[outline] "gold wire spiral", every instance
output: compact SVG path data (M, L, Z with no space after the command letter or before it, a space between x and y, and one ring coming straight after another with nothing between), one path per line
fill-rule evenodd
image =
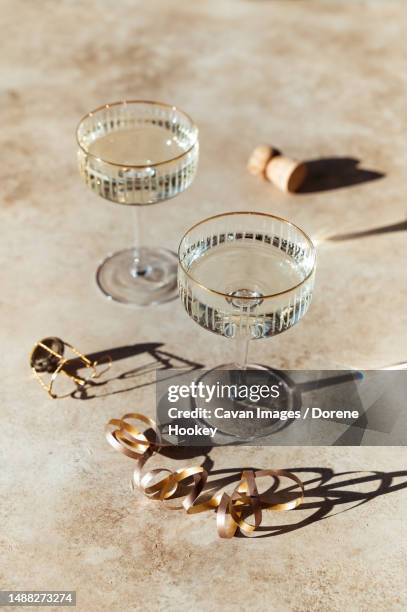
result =
M79 386L84 386L89 380L98 378L110 368L112 361L108 356L106 367L99 371L96 366L101 365L96 361L92 361L70 344L56 337L49 337L35 343L30 356L30 363L33 374L40 384L53 399L60 397L53 392L53 386L58 375L61 374L71 379ZM91 370L90 376L86 377L75 376L67 369L74 359L79 360L81 366ZM73 353L75 357L70 359L65 356L65 349L69 349ZM50 374L50 379L47 383L41 375L44 372Z

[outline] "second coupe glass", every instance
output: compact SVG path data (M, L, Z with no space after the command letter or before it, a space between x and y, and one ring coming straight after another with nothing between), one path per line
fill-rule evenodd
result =
M299 228L287 220L268 214L253 212L237 212L214 216L195 225L182 238L179 248L178 280L180 297L189 316L202 327L217 334L233 339L236 343L236 363L217 366L226 369L267 369L262 366L247 363L249 340L272 337L285 331L300 321L307 311L311 300L314 280L316 252L310 238Z
M187 114L173 106L156 102L135 100L107 104L89 113L81 120L77 129L78 155L80 173L88 186L98 195L115 203L132 206L138 214L148 205L173 198L190 186L195 176L198 162L198 129ZM110 256L101 264L97 272L97 283L105 295L117 301L141 306L163 302L173 298L176 292L176 255L163 247L155 249L143 244L143 234L139 218L135 218L136 245L132 248L121 251Z

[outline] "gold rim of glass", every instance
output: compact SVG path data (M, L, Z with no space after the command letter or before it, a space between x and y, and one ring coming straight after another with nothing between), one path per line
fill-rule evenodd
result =
M262 300L274 298L291 292L303 285L314 273L316 261L316 248L310 237L298 226L285 218L267 213L251 211L237 211L214 215L200 221L189 228L184 234L181 239L178 250L178 260L179 264L186 276L203 289L209 292L223 297L227 299L230 298L230 295L207 287L194 278L184 266L180 257L180 253L182 242L191 231L203 224L214 219L230 216L239 215L249 215L266 217L283 222L291 226L300 232L308 243L311 249L312 257L312 267L310 271L302 281L283 291L262 296ZM253 300L253 296L239 296L239 300Z
M181 159L191 151L196 145L198 141L199 129L189 114L188 114L180 108L170 104L157 101L147 100L126 100L109 103L100 106L85 114L80 120L77 125L76 132L76 140L79 147L85 154L104 163L115 166L125 168L145 168L154 167L170 163L179 159ZM144 104L147 104L159 106L166 108L170 108L180 113L186 117L190 123L195 137L191 146L181 154L163 161L152 164L123 164L102 158L91 153L81 144L78 133L81 125L87 118L91 117L96 113L104 109L108 109L115 106L128 105Z

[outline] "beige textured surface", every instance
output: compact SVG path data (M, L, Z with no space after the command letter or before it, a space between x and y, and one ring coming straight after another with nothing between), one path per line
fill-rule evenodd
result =
M204 216L225 210L256 209L284 215L304 226L315 238L402 223L406 218L406 69L407 15L404 2L230 0L193 2L185 0L64 2L1 0L2 43L0 83L1 151L0 179L2 283L2 378L0 580L1 588L77 589L79 610L246 610L401 610L407 607L406 489L391 490L407 480L405 448L342 448L216 449L211 454L215 471L246 466L321 469L328 479L326 487L309 493L306 507L286 516L270 517L270 524L294 523L299 527L277 536L254 539L217 540L214 515L183 516L130 493L131 461L112 451L103 440L104 422L133 408L153 413L153 389L142 376L128 376L97 389L103 397L82 401L71 399L51 402L31 378L26 357L35 340L54 333L88 352L150 342L183 359L211 365L227 360L232 349L228 342L197 328L177 302L139 312L104 301L94 283L95 266L106 253L131 243L130 211L101 201L82 185L75 164L74 127L81 114L103 102L123 98L154 98L170 101L191 112L201 129L202 156L198 176L192 188L176 200L149 209L151 242L174 248L182 231ZM283 367L378 366L407 359L407 331L405 231L379 233L362 239L320 244L315 302L302 324L278 338L253 345L251 358ZM359 158L361 167L386 174L382 179L330 190L289 196L249 175L245 169L252 146L268 140L298 160L337 156ZM145 352L114 363L112 376L125 373L152 359ZM357 470L386 472L389 476L353 483ZM355 509L355 493L378 490L378 494ZM327 510L328 518L302 523L314 513L317 520ZM334 506L321 505L325 496Z

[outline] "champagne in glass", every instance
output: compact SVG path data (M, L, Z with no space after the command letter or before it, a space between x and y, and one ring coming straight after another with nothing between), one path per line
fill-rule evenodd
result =
M213 217L196 225L186 233L180 244L178 278L180 297L189 316L205 329L229 338L237 338L242 349L240 367L246 367L245 357L249 340L269 337L284 332L295 324L305 315L311 300L314 281L315 259L315 250L309 238L293 224L277 217L260 213L230 213Z
M82 118L77 130L79 171L89 188L104 199L117 203L132 206L138 213L136 221L136 237L142 236L140 225L140 212L148 205L171 199L188 188L195 177L199 154L198 131L191 118L176 107L155 102L137 101L129 101L104 105ZM162 248L155 249L137 244L133 247L108 257L100 266L97 273L97 283L106 296L115 300L136 305L145 305L163 302L173 298L176 290L176 257L172 252Z
M272 337L287 330L300 321L307 311L311 301L315 272L315 249L311 241L303 231L288 221L268 214L251 212L238 212L214 216L195 225L182 238L179 248L178 281L180 298L189 316L202 327L216 334L233 339L236 345L235 362L223 364L204 374L200 379L208 385L219 381L219 370L223 370L222 382L236 384L259 384L278 385L280 392L277 400L273 400L273 408L280 410L292 410L295 392L279 373L263 365L248 363L248 353L249 341ZM211 425L216 425L225 435L242 438L242 426L246 438L254 439L266 435L276 424L271 420L269 424L261 420L239 422L211 419ZM241 409L254 408L239 400Z

